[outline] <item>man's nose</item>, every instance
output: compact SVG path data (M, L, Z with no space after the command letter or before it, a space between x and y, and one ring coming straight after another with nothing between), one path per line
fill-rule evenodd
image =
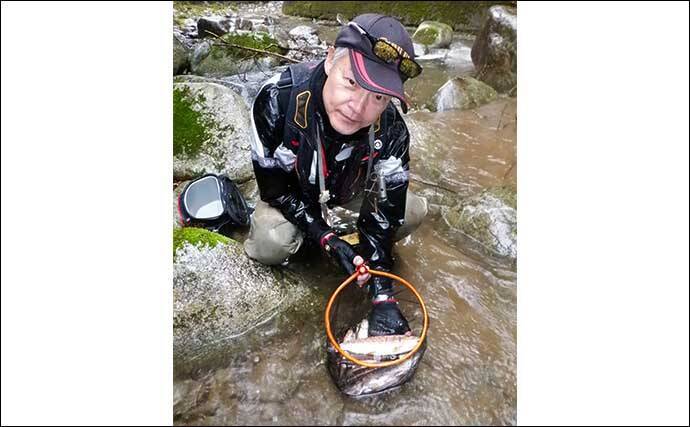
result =
M360 116L364 113L369 101L369 97L367 92L363 90L359 90L357 94L353 95L351 102L353 112Z

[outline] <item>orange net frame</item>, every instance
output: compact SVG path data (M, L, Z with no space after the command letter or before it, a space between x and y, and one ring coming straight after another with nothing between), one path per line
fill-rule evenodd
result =
M374 363L358 359L354 357L340 347L335 338L331 328L330 316L333 304L336 299L343 289L354 281L359 273L356 271L343 282L335 291L330 298L327 304L325 314L325 324L328 340L339 353L348 360L358 365L370 368L380 368L392 366L399 364L409 359L420 349L424 342L428 327L428 314L424 303L420 295L417 291L410 283L398 276L391 273L375 270L368 270L370 274L387 277L399 282L409 289L415 296L421 307L423 315L423 327L417 343L413 349L403 356L395 360Z

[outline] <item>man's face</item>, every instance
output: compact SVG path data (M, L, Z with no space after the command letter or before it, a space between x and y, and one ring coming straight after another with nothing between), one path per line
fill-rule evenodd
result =
M330 49L325 66L325 70L328 77L325 83L322 94L325 109L332 127L341 134L350 135L362 128L368 127L376 121L390 101L392 97L368 91L357 84L351 68L349 54L342 57L333 65L333 48Z

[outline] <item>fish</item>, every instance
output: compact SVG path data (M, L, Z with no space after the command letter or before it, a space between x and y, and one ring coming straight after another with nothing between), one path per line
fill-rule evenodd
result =
M412 350L418 344L419 337L404 335L389 335L387 336L377 336L367 337L362 339L358 338L353 339L340 343L340 347L345 351L349 353L353 353L358 355L377 356L387 356L405 354Z
M379 368L370 368L359 365L347 359L341 354L329 343L327 350L327 368L335 384L343 394L353 397L362 397L374 395L398 388L412 378L419 364L426 349L426 339L417 352L404 362L391 366ZM407 335L368 336L368 322L366 318L356 326L347 330L342 339L338 343L342 350L348 353L353 357L365 362L374 363L398 359L413 349L419 341L419 337Z

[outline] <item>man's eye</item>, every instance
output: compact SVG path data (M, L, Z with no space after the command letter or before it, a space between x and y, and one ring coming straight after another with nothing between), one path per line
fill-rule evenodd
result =
M376 99L377 101L381 101L383 98L383 96L381 95L376 95Z
M355 81L353 79L349 79L349 77L347 80L350 85L354 87L355 85Z

